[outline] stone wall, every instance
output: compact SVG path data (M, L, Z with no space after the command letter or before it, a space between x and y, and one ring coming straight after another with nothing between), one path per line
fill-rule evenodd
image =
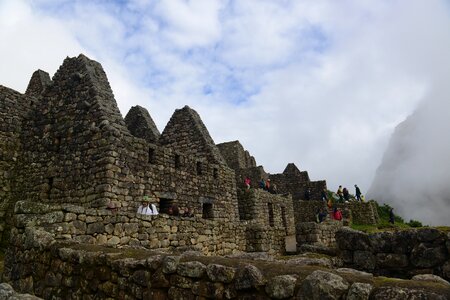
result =
M310 181L308 173L305 171L301 172L293 163L289 163L286 167L282 174L276 174L270 175L270 177L272 184L276 184L279 193L291 193L293 200L305 200L305 194L307 189L311 190L310 191L310 200L321 200L321 193L326 187L326 181Z
M159 130L157 129L156 125L150 115L146 109L140 106L133 106L129 111L124 119L128 129L132 135L143 139L150 143L156 143L160 136Z
M5 241L8 237L3 238L3 233L5 229L10 227L11 223L7 224L7 222L12 220L12 210L14 205L13 198L11 194L12 188L12 179L14 175L16 164L22 150L22 145L20 139L20 135L22 132L22 123L31 106L31 100L27 100L23 95L6 87L0 86L0 173L0 241Z
M221 152L222 156L226 161L229 167L236 171L236 170L256 167L256 162L254 157L250 155L248 151L245 150L239 141L234 141L218 144L217 146Z
M334 206L340 208L344 211L349 211L351 214L351 222L354 224L359 224L374 225L379 222L379 217L376 205L376 203L372 201L362 203L354 201L350 201L349 203L335 203Z
M346 228L337 232L336 237L337 244L340 251L340 255L343 259L346 266L361 270L369 271L379 275L388 276L393 276L403 278L410 278L415 275L420 274L434 274L442 277L447 280L450 280L450 234L431 228L425 228L413 230L409 230L368 234Z
M46 232L29 229L22 234L15 235L10 249L14 254L7 255L3 279L12 285L19 292L32 294L47 299L317 299L404 299L445 299L450 297L450 288L443 283L395 280L395 285L391 285L392 280L375 278L370 274L344 269L334 271L321 267L303 266L295 263L283 262L252 261L234 258L203 257L193 253L178 255L146 250L130 249L122 250L97 246L57 242Z
M343 226L342 222L337 221L333 220L328 220L322 223L310 222L305 222L296 224L297 248L299 248L303 245L322 246L333 248L336 248L336 232Z

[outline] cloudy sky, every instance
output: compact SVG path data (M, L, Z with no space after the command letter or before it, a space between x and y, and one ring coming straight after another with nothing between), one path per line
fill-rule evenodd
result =
M294 162L302 170L308 170L312 180L326 179L330 190L335 190L339 184L351 187L357 182L364 193L369 188L395 126L412 113L419 103L431 93L435 79L450 70L450 62L441 58L450 54L450 2L434 0L344 0L340 1L294 0L265 1L261 0L168 0L164 1L124 0L111 1L103 0L0 0L0 83L24 93L32 72L39 68L53 75L65 57L83 53L103 64L123 116L132 105L147 107L161 132L175 109L187 104L198 111L216 143L238 139L271 174L281 172L288 162Z

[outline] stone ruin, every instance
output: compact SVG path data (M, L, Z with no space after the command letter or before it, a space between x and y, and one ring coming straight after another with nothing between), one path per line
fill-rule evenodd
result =
M29 226L43 226L58 238L118 246L126 245L159 248L190 247L207 253L224 254L240 251L269 251L283 253L285 237L295 235L295 223L303 221L301 200L307 188L311 189L311 200L320 200L320 191L327 186L325 181L310 182L308 174L290 163L282 174L268 174L237 141L216 145L197 112L187 106L175 111L161 134L147 110L139 106L132 107L126 117L122 118L105 74L100 64L82 55L76 58L67 58L51 80L46 72L39 70L33 74L25 94L0 86L0 111L3 121L0 128L2 137L0 163L2 189L0 193L0 213L3 217L0 226L3 241L7 240L11 228L22 230ZM136 216L136 209L145 195L156 195L160 200L159 209L163 214L158 217ZM170 218L164 214L173 203L183 210L191 207L196 217L192 219ZM278 186L279 194L273 194L257 189L258 180L269 179ZM247 176L251 178L253 189L244 190L243 179ZM194 228L199 238L188 238ZM166 229L155 232L157 226Z
M239 295L277 299L316 294L316 276L326 282L331 275L342 282L342 290L329 290L343 295L361 287L344 270L338 275L324 272L299 269L296 265L274 263L260 267L266 270L263 274L255 266L245 263L236 268L234 261L207 261L207 256L230 256L250 252L285 253L288 247L293 252L305 244L335 246L335 237L342 224L314 225L315 211L326 206L319 196L326 185L326 181L311 181L307 173L290 162L282 174L268 174L238 141L216 145L196 111L187 106L175 111L161 134L157 128L148 111L140 106L132 107L125 118L121 116L106 76L100 64L81 55L75 58L67 58L51 80L46 72L39 70L33 74L25 95L0 85L0 184L0 231L3 247L8 246L3 279L22 292L30 292L48 299L87 299L102 298L152 299L235 298ZM373 204L345 204L346 217L361 223L377 223L377 214ZM136 210L145 195L159 197L158 216L137 215ZM176 205L182 210L192 208L195 217L169 216L167 210L170 205ZM390 288L382 285L372 293L374 282L364 277L363 281L371 288L363 293L384 296L392 292ZM273 194L258 188L258 180L267 179L278 186L278 194ZM344 249L354 260L347 259L350 265L357 265L358 250ZM181 256L176 253L202 253L203 259ZM412 290L413 295L434 295L435 291ZM245 177L251 178L251 189L247 190L243 183ZM304 201L305 189L311 189L311 201ZM150 251L167 251L163 256ZM291 272L297 275L282 275ZM270 270L276 274L266 274Z

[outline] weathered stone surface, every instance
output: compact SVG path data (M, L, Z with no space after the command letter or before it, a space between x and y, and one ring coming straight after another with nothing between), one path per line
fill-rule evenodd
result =
M189 289L185 289L174 287L170 287L168 293L169 299L174 299L193 300L195 299L195 295Z
M371 271L375 269L376 263L375 257L371 252L365 251L355 251L353 257L353 261L355 265L359 268L363 270Z
M166 274L176 273L180 258L179 256L165 256L162 263L162 272Z
M442 295L434 292L417 289L412 289L397 287L381 287L383 288L378 288L373 291L370 299L377 300L383 300L390 299L394 300L413 299L441 300L448 299L446 295Z
M330 259L324 257L322 258L316 258L308 257L304 256L306 257L297 257L286 261L287 264L304 265L310 265L321 266L329 268L331 268L333 264L332 263Z
M345 299L350 300L368 300L373 287L371 284L365 283L360 283L356 282L351 285L351 286L348 292L347 298Z
M294 276L290 275L280 275L282 276L277 276L271 279L266 285L265 290L268 295L274 299L283 299L288 298L293 296L294 294L295 285L297 280Z
M387 268L403 268L407 267L409 263L408 258L405 254L385 253L378 253L376 257L376 260L378 267Z
M372 246L368 235L362 232L358 231L345 227L336 232L336 241L340 249L351 250L358 250L365 251L370 250Z
M297 296L301 299L341 299L346 293L349 287L348 284L342 277L332 273L318 270L312 273L305 278L302 283L301 288Z
M202 263L197 261L193 261L189 262L183 262L178 264L177 269L177 273L182 276L185 276L193 278L200 278L204 275L206 270L206 266Z
M450 287L450 283L442 278L436 275L430 274L419 274L421 275L416 275L412 277L412 280L422 281L426 281L433 282L441 283Z
M373 279L373 274L357 270L349 268L340 268L336 269L336 271L341 274L350 274L356 276L365 278L371 280Z
M199 296L204 297L211 299L223 299L224 289L224 287L222 283L214 282L216 283L202 281L198 281L200 282L197 282L193 285L192 290L194 294Z
M214 282L230 283L234 278L235 274L235 269L231 267L228 267L216 264L209 264L206 269L207 274L210 280Z
M424 268L428 268L437 266L444 263L448 257L446 249L444 246L432 247L434 246L428 246L424 243L421 243L414 248L411 253L411 262L414 266Z
M237 290L241 290L253 288L263 285L265 282L265 280L262 274L258 268L252 265L245 265L245 266L239 269L238 270L235 277L235 287Z
M42 298L39 298L35 296L27 294L20 294L15 291L14 290L9 284L5 283L0 283L0 300L42 300Z

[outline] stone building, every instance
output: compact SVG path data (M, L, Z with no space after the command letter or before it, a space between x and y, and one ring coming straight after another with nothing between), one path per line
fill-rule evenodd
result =
M263 191L249 191L244 195L237 186L235 169L229 167L221 152L212 139L196 111L187 106L175 111L164 130L160 133L147 110L138 106L131 108L125 119L121 116L106 76L100 64L81 55L75 58L67 58L51 80L46 72L39 70L33 74L25 95L4 87L0 87L1 138L0 179L2 186L0 193L0 212L3 216L0 231L6 234L12 227L23 231L26 227L39 225L54 233L57 237L75 239L86 242L151 247L178 247L178 240L186 240L189 231L204 232L204 237L183 243L209 253L217 252L204 239L218 240L217 232L211 228L201 231L199 227L221 227L220 240L236 242L221 252L270 250L284 251L284 237L295 234L292 199L288 196L273 195ZM136 217L136 208L146 195L159 198L160 217ZM171 205L177 205L181 211L191 207L196 217L188 220L163 215ZM253 167L256 161L244 152L245 166ZM149 224L171 229L157 232L146 229ZM153 234L160 242L151 244L147 234Z

